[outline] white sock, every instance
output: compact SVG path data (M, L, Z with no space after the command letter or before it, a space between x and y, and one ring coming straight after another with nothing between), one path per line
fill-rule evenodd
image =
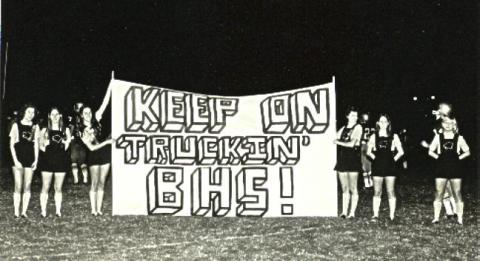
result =
M455 199L453 197L449 197L449 200L453 210L453 213L457 213L457 207L456 207L457 205Z
M19 215L20 210L21 194L19 193L13 193L14 210L14 214L15 216L19 216L20 214Z
M48 194L49 193L40 193L40 198L41 212L43 216L46 216L47 210Z
M444 198L442 202L446 212L446 215L450 216L454 214L450 200L450 197L446 197L448 198Z
M395 216L396 204L396 198L394 197L395 198L391 198L388 200L389 204L390 215L390 219L393 220Z
M351 199L351 205L350 212L349 216L354 217L355 215L355 213L359 197L358 194L352 194Z
M464 207L464 203L459 201L458 203L457 201L457 214L458 222L461 224L463 224L463 215Z
M31 195L31 193L29 192L25 192L23 193L22 204L22 214L26 215L26 214L28 207Z
M96 192L94 191L90 191L89 194L91 206L91 211L92 213L96 213Z
M439 220L439 218L442 206L442 202L440 201L435 201L433 202L434 212L434 220L437 221Z
M81 168L81 170L83 177L83 182L86 183L88 182L88 170L85 166L84 168Z
M63 196L61 192L55 192L54 199L55 200L56 214L62 215L61 214L61 210L62 200Z
M348 211L348 207L350 202L350 194L348 193L343 193L342 196L342 215L345 215L346 216Z
M74 179L74 183L78 183L78 169L77 167L73 167L72 170L73 177Z
M365 172L363 173L364 179L364 185L367 189L368 188L372 187L373 183L372 185L372 179L370 175L370 172Z
M373 215L374 217L378 217L379 215L379 210L381 203L381 197L374 196L373 199Z
M98 190L97 193L96 197L97 209L97 213L101 213L102 205L103 201L104 191Z

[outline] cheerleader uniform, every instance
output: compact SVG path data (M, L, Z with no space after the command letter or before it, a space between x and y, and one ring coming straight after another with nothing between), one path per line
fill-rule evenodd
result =
M72 132L74 135L70 145L70 155L71 163L76 163L80 166L84 164L86 164L87 148L83 142L82 142L78 131L74 130L74 127L72 127Z
M65 150L65 145L62 141L66 138L65 132L58 130L48 130L48 144L45 149L45 152L43 156L43 160L42 167L43 171L52 172L65 172L69 169L68 162L68 154Z
M459 134L455 134L453 138L449 139L446 139L443 133L439 133L439 144L440 142L439 151L439 157L436 161L436 170L435 177L438 178L452 179L463 178L459 156L457 151Z
M111 163L111 149L110 144L108 144L99 149L92 151L89 150L87 154L87 165L91 166L94 165L103 165L109 163ZM92 144L98 144L100 143L97 138L99 136L99 132L97 128L86 128L85 131L86 133L83 135L89 135L92 141Z
M28 167L32 166L32 165L35 160L34 143L35 135L35 125L23 125L20 121L17 125L18 129L18 142L14 144L16 155L18 160L22 165L24 167Z
M351 147L353 148L337 145L337 163L334 169L335 171L344 172L360 172L362 169L360 154L360 148L357 146ZM339 140L343 142L350 142L353 131L358 124L357 124L350 128L344 127Z
M375 134L375 158L372 164L372 176L384 177L391 176L397 176L397 171L396 164L394 160L394 156L393 135L389 137L380 136L377 134Z

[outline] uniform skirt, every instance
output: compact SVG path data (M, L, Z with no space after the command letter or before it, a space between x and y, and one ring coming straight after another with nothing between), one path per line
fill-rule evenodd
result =
M385 177L390 176L394 176L395 178L398 174L398 168L395 161L394 161L393 157L394 156L389 153L385 155L376 155L376 156L372 164L372 176Z
M334 169L335 171L344 172L360 172L362 169L362 167L360 155L360 150L357 148L353 148L339 147L337 153L337 163Z
M95 151L88 151L87 159L87 163L89 166L96 165L103 165L109 163L111 163L111 149L110 145L107 145Z
M29 142L17 142L14 146L16 155L18 160L22 165L25 168L30 168L32 165L35 159L34 144Z
M69 169L69 165L68 154L63 148L51 148L51 146L47 146L46 149L45 153L43 153L41 164L41 169L42 171L53 172L65 172Z
M456 179L462 178L464 177L464 173L463 162L457 158L449 157L441 157L441 155L439 159L435 161L435 167L436 171L435 172L435 178Z

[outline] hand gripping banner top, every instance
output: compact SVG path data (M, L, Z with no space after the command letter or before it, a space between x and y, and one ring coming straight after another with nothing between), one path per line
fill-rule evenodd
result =
M309 216L337 216L337 189L336 176L333 169L336 161L336 148L333 143L336 131L335 81L333 77L332 82L316 86L266 94L247 96L226 96L206 95L150 86L112 79L109 87L112 91L112 135L116 140L112 147L112 210L114 215L154 215L239 217L246 216L270 217Z

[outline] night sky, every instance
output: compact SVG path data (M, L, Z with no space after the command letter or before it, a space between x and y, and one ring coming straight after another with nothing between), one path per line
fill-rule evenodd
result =
M249 1L144 1L140 4L102 1L60 1L50 4L39 1L2 0L2 78L5 61L5 43L8 42L8 64L6 76L6 97L2 106L4 116L28 101L34 101L44 113L53 104L70 110L74 101L84 101L96 107L100 104L110 78L110 70L115 70L116 78L156 86L211 94L240 95L272 92L320 84L330 81L333 74L336 78L339 112L352 103L372 112L386 111L393 115L397 126L413 126L442 99L454 104L467 136L475 137L478 7L474 1L467 5L452 1L378 1ZM413 95L420 97L418 102L411 101ZM436 101L427 101L434 94Z

